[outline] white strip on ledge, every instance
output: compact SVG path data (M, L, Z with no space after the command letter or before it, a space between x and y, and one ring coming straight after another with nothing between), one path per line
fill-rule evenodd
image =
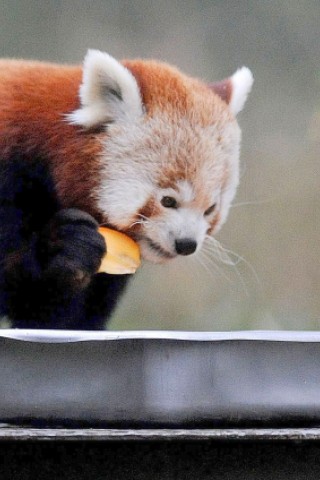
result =
M162 428L156 429L152 428L146 429L115 429L93 428L79 428L75 429L67 428L32 428L20 427L5 425L3 428L0 423L0 441L20 440L35 441L51 440L55 441L78 440L84 441L88 440L109 441L121 440L122 441L175 440L179 441L192 440L206 440L210 439L219 440L250 440L257 441L262 440L295 441L311 441L320 439L320 428L227 428L205 429L174 429Z
M297 342L301 343L312 342L320 342L320 331L245 331L211 332L179 331L154 331L150 330L128 331L79 331L57 330L41 330L19 329L0 329L0 337L8 338L22 341L52 343L64 343L90 341L125 340L136 339L159 339L183 341L234 341L239 340L262 341L289 342Z

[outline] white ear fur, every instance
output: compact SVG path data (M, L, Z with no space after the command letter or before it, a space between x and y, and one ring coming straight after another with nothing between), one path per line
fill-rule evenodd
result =
M230 79L232 85L232 89L231 98L229 103L229 107L234 115L237 115L243 108L247 98L250 92L254 81L252 73L248 67L242 67L235 72Z
M115 59L106 53L96 50L88 50L83 66L83 80L79 91L81 103L81 107L67 116L68 120L73 124L80 125L86 128L90 128L103 125L109 122L114 122L123 118L135 118L143 113L142 102L138 85L131 72Z

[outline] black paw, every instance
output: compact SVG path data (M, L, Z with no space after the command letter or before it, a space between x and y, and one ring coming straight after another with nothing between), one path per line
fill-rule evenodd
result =
M102 258L106 252L106 245L104 239L98 232L98 224L92 216L80 210L74 209L65 209L58 212L52 219L47 226L42 237L40 244L40 251L41 261L44 266L46 277L59 279L60 285L72 286L76 289L86 286L90 281L92 275L96 273L100 265Z

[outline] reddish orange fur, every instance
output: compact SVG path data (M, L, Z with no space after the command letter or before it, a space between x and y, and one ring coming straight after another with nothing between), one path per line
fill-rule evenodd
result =
M79 89L82 78L82 68L78 66L66 66L48 63L13 60L1 60L0 65L0 144L1 160L8 158L15 152L21 152L26 159L36 156L49 162L52 175L57 189L58 197L63 207L71 206L86 210L100 220L99 213L94 208L90 199L90 192L94 191L99 177L99 156L102 150L101 139L107 134L100 132L86 131L80 127L68 124L64 115L79 108ZM176 69L165 64L152 61L135 60L122 62L136 77L147 113L150 117L159 110L172 114L176 112L191 117L193 122L205 126L212 123L214 117L219 118L222 112L227 115L224 103L216 94L199 81L186 76ZM173 171L164 172L163 181L166 187L180 176L175 163ZM185 174L184 159L181 160L181 179Z
M93 174L98 165L95 161L101 150L99 135L81 131L81 129L68 124L63 115L71 112L79 106L78 92L81 81L82 71L81 67L74 67L34 62L3 60L0 63L0 148L2 161L10 157L15 151L22 152L26 159L36 156L49 161L59 198L63 206L72 206L82 208L93 214L98 213L91 211L92 207L88 203L89 193L95 185L97 176ZM81 185L81 191L75 187Z
M184 74L176 68L160 62L152 61L135 60L131 61L124 61L123 64L133 73L139 85L143 101L150 116L159 110L170 113L176 112L188 116L192 116L193 120L201 126L205 126L212 123L213 114L215 113L217 118L225 108L225 104L221 98L215 92L202 82Z

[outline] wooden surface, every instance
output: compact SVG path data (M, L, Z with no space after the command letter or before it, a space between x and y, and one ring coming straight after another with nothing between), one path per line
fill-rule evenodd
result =
M285 441L301 441L320 440L320 428L255 429L126 429L96 429L92 428L82 429L48 428L34 428L14 427L5 425L0 428L0 441L17 440L25 441L29 440L36 441L124 441L132 440L133 441L160 441L165 440L184 441L207 440L264 441L272 440Z

